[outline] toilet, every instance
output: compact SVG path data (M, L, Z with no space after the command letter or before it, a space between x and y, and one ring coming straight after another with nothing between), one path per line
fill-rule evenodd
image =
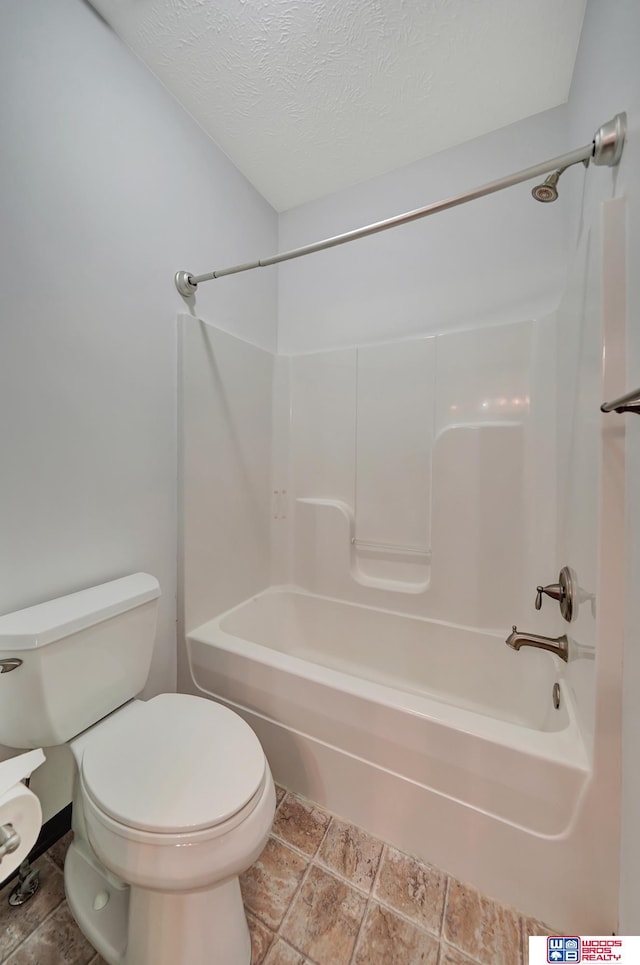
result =
M169 693L144 701L136 698L147 680L153 649L160 585L151 575L139 573L0 617L0 661L10 661L10 672L0 673L0 743L17 749L68 744L76 763L72 822L74 837L65 862L64 877L68 904L83 933L109 965L250 965L251 947L238 878L258 857L267 841L275 810L275 791L269 767L258 739L243 719L222 705L197 696Z

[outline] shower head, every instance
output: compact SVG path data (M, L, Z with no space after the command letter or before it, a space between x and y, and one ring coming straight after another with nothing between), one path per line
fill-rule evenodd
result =
M531 193L535 200L545 203L556 201L558 197L557 183L564 169L561 169L554 172L548 176L542 184L534 186Z

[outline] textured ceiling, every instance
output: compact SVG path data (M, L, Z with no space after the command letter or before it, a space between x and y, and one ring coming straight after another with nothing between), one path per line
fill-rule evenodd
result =
M282 210L396 168L564 102L568 95L586 0L90 0L115 31L148 66L276 209Z

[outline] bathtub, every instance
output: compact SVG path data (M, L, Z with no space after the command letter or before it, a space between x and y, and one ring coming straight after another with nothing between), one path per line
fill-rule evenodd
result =
M527 898L522 862L556 863L573 840L591 773L560 659L544 651L510 651L502 635L404 615L314 595L293 587L272 587L190 632L186 638L189 667L196 691L225 703L246 718L262 741L276 779L377 835L506 900L533 914L560 910ZM560 706L556 710L552 697L554 682L560 683ZM568 913L560 921L577 923ZM488 864L501 870L487 873Z

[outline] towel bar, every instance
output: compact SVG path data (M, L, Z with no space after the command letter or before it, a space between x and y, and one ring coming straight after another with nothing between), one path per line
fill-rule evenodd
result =
M601 412L608 413L614 411L619 413L630 412L634 412L640 415L640 387L610 402L601 404Z

